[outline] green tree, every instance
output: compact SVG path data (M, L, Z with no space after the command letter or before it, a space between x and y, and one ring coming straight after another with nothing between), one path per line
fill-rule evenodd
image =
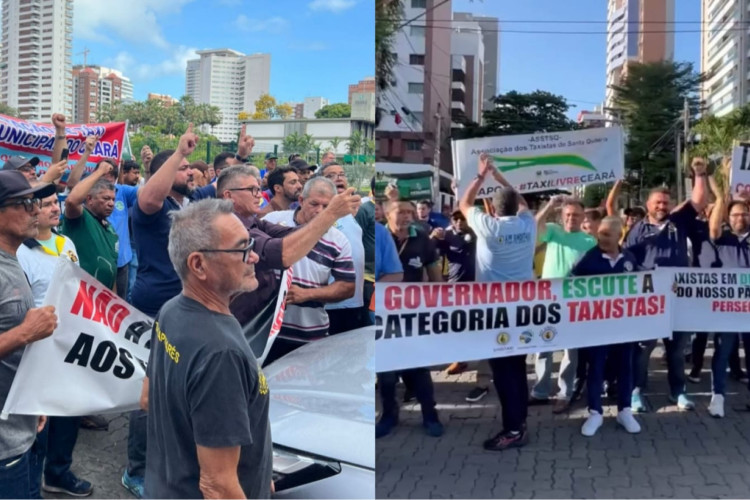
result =
M299 154L303 154L307 151L304 151L305 145L305 139L298 132L294 132L285 136L282 142L282 148L283 152L287 155L295 153Z
M278 104L275 108L275 114L278 118L282 119L286 119L294 113L294 108L290 104L286 103L281 103L283 104Z
M688 99L692 117L696 115L699 109L698 92L702 77L694 71L691 63L661 62L629 65L627 74L621 84L612 86L614 93L614 107L609 111L620 118L628 134L625 159L626 175L637 176L642 187L647 188L664 184L672 186L676 184L675 153L675 135L681 125L679 121L684 105L684 98Z
M347 152L354 157L352 163L355 164L359 163L359 155L361 155L365 142L365 140L360 130L357 130L352 133L347 142Z
M331 146L331 150L336 154L338 154L338 148L342 141L341 137L335 137L329 140L329 142Z
M13 108L6 104L2 103L0 103L0 114L13 117L17 117L18 113L17 109Z
M268 94L263 94L255 102L255 111L251 118L254 120L267 120L273 118L277 104L276 99Z
M333 103L325 106L315 112L315 117L320 119L321 118L347 118L351 116L351 110L350 106L346 103Z
M546 91L538 90L530 93L522 93L513 91L495 96L493 109L484 112L484 127L469 122L461 135L465 137L529 134L534 133L567 131L576 129L576 123L568 118L566 114L570 107L565 98Z

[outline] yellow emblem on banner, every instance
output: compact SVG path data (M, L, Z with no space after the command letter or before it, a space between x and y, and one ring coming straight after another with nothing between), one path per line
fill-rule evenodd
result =
M497 343L501 345L504 345L508 343L510 339L510 335L509 334L505 332L501 332L497 337Z

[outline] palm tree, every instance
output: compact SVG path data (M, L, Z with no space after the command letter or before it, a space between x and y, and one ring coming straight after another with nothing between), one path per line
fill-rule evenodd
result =
M349 154L353 156L353 163L357 163L359 158L358 157L361 153L364 143L364 139L362 135L361 131L354 131L351 135L347 142L347 149Z
M338 147L342 140L340 137L335 137L331 139L329 141L331 147L334 154L338 154Z

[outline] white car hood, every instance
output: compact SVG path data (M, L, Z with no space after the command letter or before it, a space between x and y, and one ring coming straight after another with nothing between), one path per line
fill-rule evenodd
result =
M374 431L375 411L375 337L374 326L337 335L308 344L283 357L263 369L270 388L270 417L273 442L278 445L371 469L375 467Z

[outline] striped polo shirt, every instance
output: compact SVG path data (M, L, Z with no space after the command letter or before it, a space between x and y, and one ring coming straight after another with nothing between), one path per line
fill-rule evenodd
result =
M328 286L330 279L352 282L357 281L353 262L351 246L346 236L333 226L323 236L306 256L292 266L293 274L292 283L301 288L316 288ZM309 301L304 303L287 305L279 336L291 340L306 342L319 339L327 335L329 327L329 320L323 303L318 301ZM290 227L296 227L295 216L296 210L270 212L263 219L269 222Z

